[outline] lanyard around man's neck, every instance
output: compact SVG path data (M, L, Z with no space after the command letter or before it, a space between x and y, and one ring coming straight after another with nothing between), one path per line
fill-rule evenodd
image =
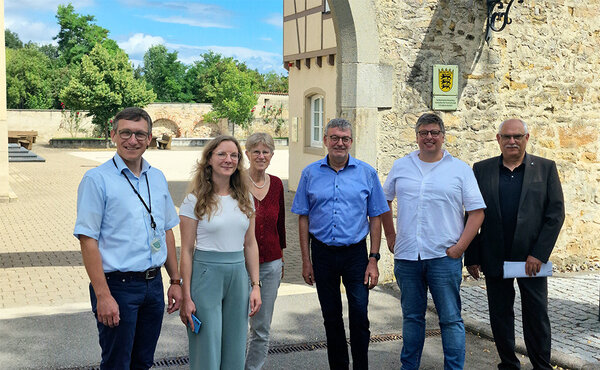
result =
M148 212L150 216L151 223L151 227L155 230L156 228L156 224L151 213L151 197L148 179L146 171L145 173L144 171L144 175L146 179L148 193L150 206L148 206L137 190L135 188L126 174L122 169L121 173L124 176L134 192L138 197ZM114 158L112 158L113 163L118 170L118 167Z

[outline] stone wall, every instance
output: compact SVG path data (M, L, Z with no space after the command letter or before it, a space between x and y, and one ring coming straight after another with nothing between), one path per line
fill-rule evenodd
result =
M598 240L600 233L600 146L599 142L600 118L600 0L592 0L584 2L563 0L515 2L510 13L513 22L502 32L493 34L489 47L484 40L486 10L484 1L450 0L376 0L375 4L380 41L380 58L394 67L395 75L393 107L380 112L378 167L383 182L394 160L416 149L414 126L417 117L431 106L432 64L457 64L460 70L459 105L456 111L441 114L447 126L446 147L449 152L470 164L482 159L500 154L495 135L499 122L511 117L521 118L527 122L531 133L528 152L555 160L558 166L566 202L566 220L552 259L560 267L600 261L600 246Z
M153 121L153 135L158 136L167 133L175 137L212 137L222 134L231 134L226 121L217 123L210 123L204 122L203 118L206 113L211 112L212 104L180 103L153 103L144 108L149 114ZM8 110L7 123L8 130L34 130L38 132L38 143L48 143L51 138L66 138L71 136L68 131L60 127L63 116L60 110ZM235 131L236 137L245 138L248 133L260 131L265 131L275 135L274 127L264 125L259 113L255 113L255 120L248 130L242 130L237 126ZM274 106L283 107L283 117L287 120L288 114L287 95L260 94L258 100L259 104L263 104L266 97ZM93 127L90 117L85 117L86 112L82 112L82 126L85 131L74 136L81 137L92 137ZM287 123L281 132L281 136L287 136ZM259 109L257 104L255 110Z
M63 116L60 110L38 110L16 109L11 109L7 111L7 118L8 130L33 130L38 132L37 142L46 143L52 138L62 138L71 137L70 133L66 130L60 127ZM81 137L90 136L93 130L93 126L91 123L91 117L85 117L85 112L81 112L83 116L81 126L85 131L74 136Z
M154 122L153 131L155 135L167 132L177 137L193 137L197 135L196 131L204 124L203 117L206 113L210 112L212 108L212 104L164 103L153 103L144 108L149 114Z
M241 139L245 138L256 132L264 132L269 134L273 137L289 137L289 107L288 103L289 99L287 93L279 93L259 92L257 99L257 103L252 109L253 119L248 128L246 129L236 126L235 131L235 137ZM274 109L281 110L277 117L283 120L282 124L278 127L275 123L266 124L263 118L269 109Z

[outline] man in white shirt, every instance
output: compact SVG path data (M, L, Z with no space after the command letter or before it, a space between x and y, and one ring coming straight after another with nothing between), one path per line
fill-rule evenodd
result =
M394 198L398 197L397 218L398 234L394 228L392 211L383 215L383 224L388 246L395 259L395 275L401 291L401 301L403 316L403 346L401 354L402 369L418 369L425 339L425 315L427 304L427 289L430 289L439 316L444 356L444 368L449 369L463 369L465 357L465 331L461 315L460 286L462 278L462 255L476 234L484 218L485 205L472 170L466 163L455 158L442 148L445 134L444 123L436 114L427 113L420 116L415 126L416 138L419 149L395 161L384 185L384 192L390 206ZM464 223L464 211L468 212L468 221Z

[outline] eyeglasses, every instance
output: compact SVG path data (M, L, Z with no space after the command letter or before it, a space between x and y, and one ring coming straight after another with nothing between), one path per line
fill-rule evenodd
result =
M420 130L422 131L418 131L418 133L421 138L426 138L430 133L433 138L437 138L439 135L443 133L441 130Z
M270 151L262 150L264 151L257 150L255 150L251 152L251 155L254 157L258 157L262 154L265 158L273 153Z
M142 141L147 139L149 135L149 133L144 131L136 131L134 132L130 130L126 129L122 130L119 130L118 134L121 139L126 140L130 139L133 134L138 141Z
M220 160L224 160L228 158L226 157L230 157L232 161L237 161L240 159L241 155L237 152L228 153L226 152L218 152L214 154L216 155L216 157Z
M347 144L351 142L352 140L352 138L348 136L341 137L334 135L330 135L329 138L333 143L337 143L340 139L344 144Z
M510 140L511 138L515 140L516 141L518 141L522 139L527 135L523 134L518 134L512 135L504 134L500 134L500 137L504 140Z

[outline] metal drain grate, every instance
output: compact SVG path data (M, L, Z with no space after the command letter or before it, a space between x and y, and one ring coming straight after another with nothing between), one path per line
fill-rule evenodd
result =
M322 349L326 349L327 345L325 341L319 342L311 342L305 343L274 346L270 346L268 353L271 354L282 354L305 351L310 351ZM400 334L382 334L371 336L370 343L378 343L402 340L402 335ZM426 337L441 336L441 330L437 329L435 330L426 330ZM349 339L348 342L350 344Z
M162 359L154 362L153 367L166 367L175 366L188 365L189 363L189 357L187 356L181 356L179 357L174 357Z
M311 342L273 346L270 347L268 353L271 354L284 354L297 352L318 350L327 348L327 345L325 341L321 341L317 342ZM189 363L189 356L180 356L161 359L154 362L153 367L160 368L175 366L188 365ZM401 340L403 336L400 334L382 334L371 336L370 343L380 343ZM442 332L438 329L433 330L427 330L425 334L426 337L440 336ZM65 369L63 370L100 370L99 366L93 366L89 367L80 367Z

